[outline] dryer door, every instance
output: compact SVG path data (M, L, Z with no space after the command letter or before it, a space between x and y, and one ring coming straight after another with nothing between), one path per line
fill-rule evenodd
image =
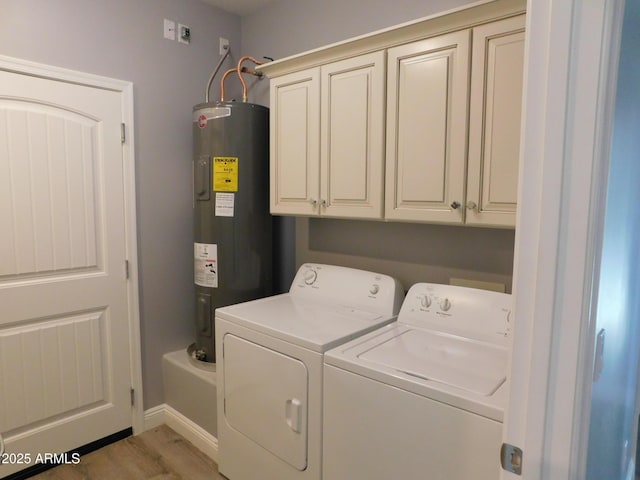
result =
M301 471L307 467L307 385L308 373L305 364L299 360L230 334L223 337L225 414L226 421L230 426L292 466Z

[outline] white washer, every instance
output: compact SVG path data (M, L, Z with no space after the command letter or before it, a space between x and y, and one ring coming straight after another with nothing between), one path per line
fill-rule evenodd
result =
M387 480L391 478L442 480L494 480L499 478L499 462L510 338L511 295L454 286L419 283L410 288L396 322L325 353L323 413L323 480Z
M404 294L400 284L389 276L341 267L306 263L299 270L288 293L218 309L215 313L218 384L218 466L220 473L233 480L285 480L321 478L323 353L327 350L396 320Z

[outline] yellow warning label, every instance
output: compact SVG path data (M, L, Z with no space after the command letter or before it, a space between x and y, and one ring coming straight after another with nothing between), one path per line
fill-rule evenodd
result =
M213 191L226 192L238 192L238 157L213 157L213 177L212 181L213 187Z

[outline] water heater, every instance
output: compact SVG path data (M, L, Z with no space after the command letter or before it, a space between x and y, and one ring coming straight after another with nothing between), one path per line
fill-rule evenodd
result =
M216 308L267 296L272 294L272 223L269 211L269 109L256 104L220 101L196 105L193 110L194 163L194 202L195 216L194 239L194 263L196 340L193 352L196 359L215 363L215 335L214 312Z

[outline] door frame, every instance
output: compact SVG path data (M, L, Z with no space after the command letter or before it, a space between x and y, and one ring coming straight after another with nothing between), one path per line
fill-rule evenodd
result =
M134 433L141 433L144 429L143 390L142 374L139 293L138 284L139 280L138 265L135 175L134 116L133 83L125 81L11 57L0 55L0 70L47 79L71 83L118 92L121 98L122 120L125 126L125 140L123 144L123 176L125 231L125 252L128 262L128 272L127 291L131 372L130 381L135 394L132 410L132 425Z
M511 361L509 406L505 414L503 442L523 449L522 475L501 471L501 480L579 479L586 459L590 404L584 395L589 393L592 370L594 323L592 308L596 300L593 289L598 276L606 194L608 164L617 73L617 64L624 0L584 1L528 0L527 11L524 104L513 288L515 307L513 348Z

